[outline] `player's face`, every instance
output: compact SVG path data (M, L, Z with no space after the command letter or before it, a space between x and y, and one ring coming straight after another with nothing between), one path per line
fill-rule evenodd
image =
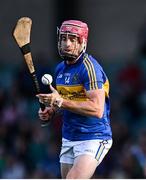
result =
M70 56L71 55L78 57L80 54L82 46L80 42L78 37L74 35L66 34L62 34L61 37L61 49L62 53Z

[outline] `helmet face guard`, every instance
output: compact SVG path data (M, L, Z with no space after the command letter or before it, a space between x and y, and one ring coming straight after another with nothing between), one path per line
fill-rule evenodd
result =
M86 51L87 42L88 34L88 27L86 23L80 21L74 20L67 20L69 21L64 21L61 26L59 30L57 31L59 31L58 36L59 34L58 41L58 49L60 56L64 58L65 59L69 60L70 59L75 59L79 58L82 54L83 53ZM75 36L79 39L79 43L81 44L81 48L79 54L80 55L77 55L73 53L72 54L64 53L61 46L61 39L62 39L61 37L63 34Z

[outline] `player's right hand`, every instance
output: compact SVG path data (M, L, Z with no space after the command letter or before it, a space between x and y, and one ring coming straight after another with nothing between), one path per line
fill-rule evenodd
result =
M39 118L43 121L47 121L53 116L54 112L53 108L51 107L46 107L45 110L43 110L42 112L41 107L38 112Z

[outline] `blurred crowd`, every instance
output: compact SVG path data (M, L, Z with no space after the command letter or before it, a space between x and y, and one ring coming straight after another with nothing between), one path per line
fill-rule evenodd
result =
M37 113L39 106L38 102L34 95L35 93L30 76L26 67L23 63L22 67L12 67L8 69L8 67L3 65L0 72L1 77L0 100L0 170L0 178L12 179L23 178L61 178L60 174L59 155L61 143L61 117L58 117L50 122L49 126L42 128ZM103 162L99 165L93 178L110 178L114 179L121 178L146 178L146 107L146 50L144 44L135 56L135 57L123 62L115 62L115 61L108 63L103 61L105 69L109 78L111 89L110 95L111 97L111 120L113 135L113 146ZM39 80L44 73L53 73L53 68L50 68L45 64L46 60L38 62L37 73ZM40 83L42 92L45 92L49 89Z

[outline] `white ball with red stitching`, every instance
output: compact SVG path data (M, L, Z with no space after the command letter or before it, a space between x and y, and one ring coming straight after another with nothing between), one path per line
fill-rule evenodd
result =
M45 85L50 85L52 83L53 79L51 75L49 74L44 74L41 79L42 83Z

